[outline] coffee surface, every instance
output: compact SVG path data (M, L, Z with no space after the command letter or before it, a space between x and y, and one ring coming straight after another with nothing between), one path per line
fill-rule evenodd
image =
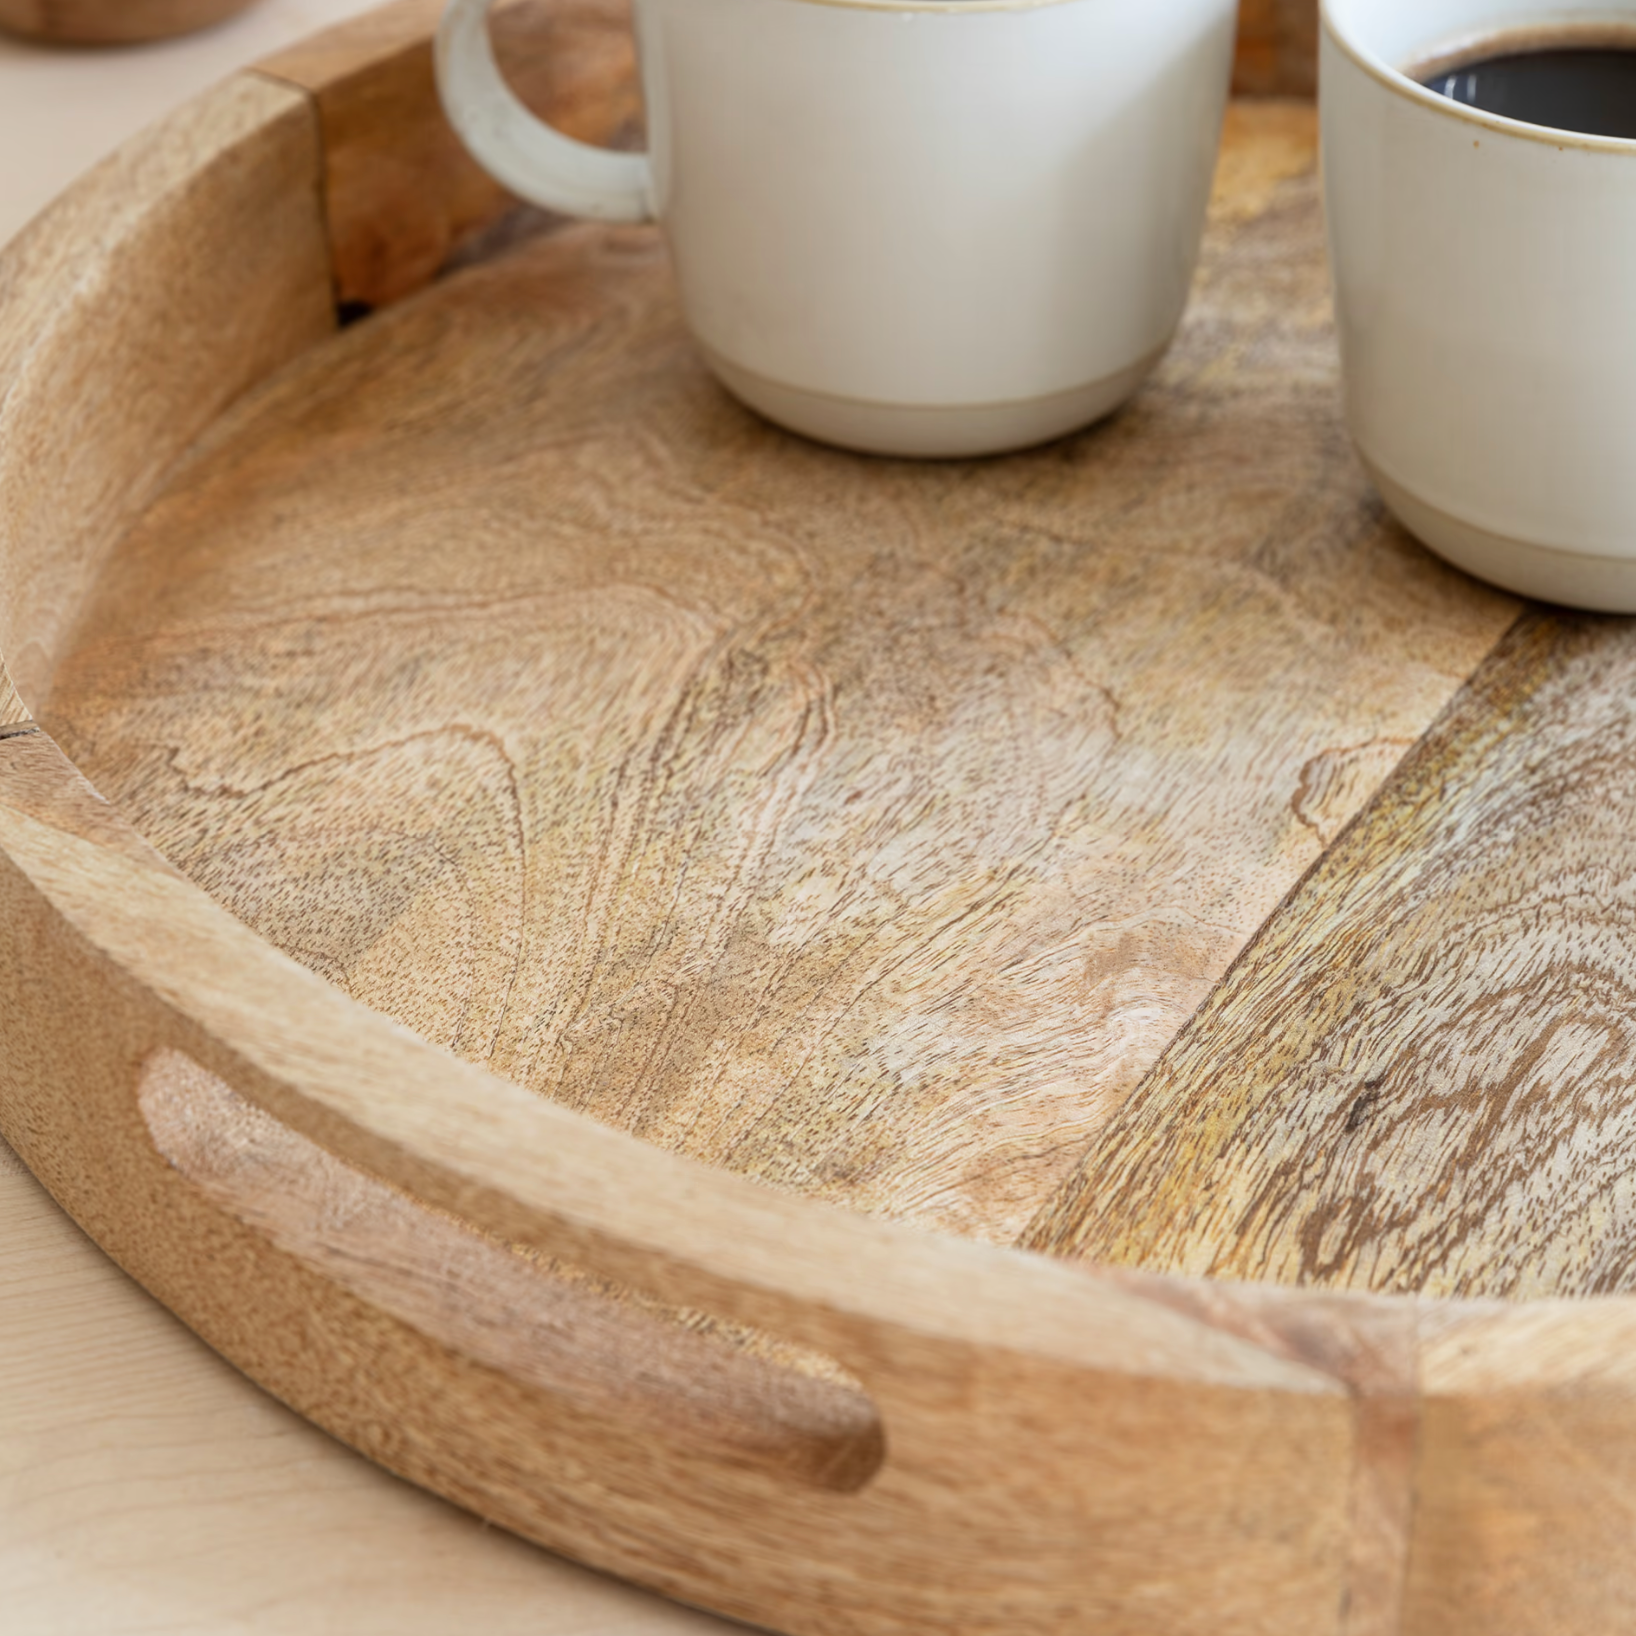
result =
M1462 64L1440 67L1435 73L1421 77L1421 84L1452 100L1503 117L1575 133L1620 138L1636 138L1636 48L1632 47L1568 47L1514 51L1476 56Z

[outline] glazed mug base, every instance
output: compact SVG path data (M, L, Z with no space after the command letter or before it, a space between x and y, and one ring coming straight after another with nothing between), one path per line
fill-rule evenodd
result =
M1479 579L1525 597L1591 611L1618 614L1636 614L1636 557L1612 557L1528 542L1491 531L1458 518L1443 509L1420 500L1364 456L1364 464L1391 511L1411 534L1444 560Z
M1110 415L1128 401L1148 377L1168 346L1168 341L1128 367L1078 388L1041 397L1004 402L946 406L879 403L811 391L773 380L737 365L707 347L701 349L714 373L734 396L770 421L819 442L852 451L890 457L958 459L1003 454L1043 444L1086 428Z

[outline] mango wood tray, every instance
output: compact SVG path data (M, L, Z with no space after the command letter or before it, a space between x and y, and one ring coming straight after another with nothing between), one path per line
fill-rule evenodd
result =
M656 236L517 216L457 154L431 97L428 4L412 0L241 77L171 118L73 191L0 260L0 868L0 1129L89 1233L187 1323L268 1389L376 1460L534 1539L682 1598L792 1633L1515 1634L1628 1631L1636 1620L1636 1170L1632 1164L1636 639L1629 625L1528 610L1441 567L1386 521L1340 431L1308 106L1236 106L1193 311L1157 381L1107 427L1007 462L919 467L845 457L777 434L722 396L684 338ZM613 139L637 116L623 19L595 0L506 14L515 70L534 98L586 137Z

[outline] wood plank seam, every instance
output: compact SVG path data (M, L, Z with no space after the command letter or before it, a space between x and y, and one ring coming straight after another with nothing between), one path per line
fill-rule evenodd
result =
M1474 701L1495 689L1494 671L1507 665L1507 656L1515 649L1528 647L1530 634L1538 625L1539 609L1527 604L1496 637L1475 673L1454 695L1367 802L1356 811L1292 885L1253 937L1248 939L1133 1092L1121 1113L1139 1107L1174 1069L1174 1057L1187 1048L1265 954L1266 945L1334 866L1334 862L1369 826L1380 824L1382 813L1403 801L1405 790L1420 777L1419 760L1462 717L1472 713ZM1053 1256L1085 1258L1090 1215L1106 1187L1106 1179L1096 1168L1096 1160L1111 1140L1108 1129L1092 1136L1077 1164L1018 1239L1018 1247ZM1348 1131L1356 1128L1367 1115L1375 1094L1367 1084L1348 1115ZM1105 1230L1089 1259L1108 1258L1119 1264L1139 1264L1114 1251Z
M1630 1497L1636 1490L1636 1393L1630 1371L1636 1202L1629 1157L1636 1055L1632 997L1636 952L1636 738L1628 706L1636 681L1633 623L1534 607L1523 616L1174 1047L1120 1130L1116 1120L1050 1234L1052 1249L1202 1278L1272 1277L1289 1286L1418 1291L1420 1412L1405 1628L1413 1636L1630 1630L1636 1620L1636 1587L1627 1571Z
M1421 1415L1416 1349L1417 1337L1411 1308L1403 1357L1376 1378L1359 1378L1350 1383L1355 1391L1358 1441L1353 1479L1349 1570L1343 1625L1344 1636L1402 1636L1409 1584L1419 1474Z
M295 92L306 104L313 134L313 188L318 210L321 233L328 250L329 279L332 305L339 314L342 307L330 196L331 185L327 161L326 132L319 99L310 89L264 69L261 65L252 65L238 71L232 78L246 83L270 86L283 93Z
M519 1084L761 1179L1011 1243L1314 856L1488 649L1515 609L1434 566L1381 523L1329 423L1332 346L1322 296L1310 110L1238 108L1196 313L1152 390L1125 420L1055 450L982 469L876 468L768 432L710 385L682 331L663 250L651 231L576 227L443 281L292 367L231 419L122 551L54 698L62 744L156 844L247 922L368 1003ZM317 549L365 473L394 516L366 556ZM609 736L575 654L607 631L635 688ZM1141 658L1184 624L1208 638L1203 670L1156 669ZM877 800L869 736L903 736L905 794ZM314 640L289 650L285 611L269 621L267 591L300 584ZM554 771L581 726L598 747L567 786ZM1285 305L1307 315L1272 355L1254 342ZM174 712L193 676L212 676L209 711ZM1234 720L1261 717L1265 750L1246 755ZM732 1113L709 1111L723 1070L736 1086ZM481 676L513 675L505 704L486 700ZM1245 478L1247 436L1278 451ZM966 668L979 648L1004 657L978 681ZM495 484L473 479L504 443ZM1281 296L1259 294L1275 257ZM1133 515L1144 532L1107 548ZM908 634L915 666L890 657ZM1151 550L1151 573L1119 566ZM1174 862L1139 868L1148 846Z
M255 72L312 96L323 131L326 204L338 307L347 316L391 304L437 278L463 244L518 206L516 200L472 161L442 113L434 80L431 42L442 0L396 0L260 62ZM506 0L493 12L492 27L501 64L523 100L564 133L595 145L630 146L643 124L628 0Z
M1420 1443L1419 1302L1405 1298L1359 1297L1312 1291L1296 1299L1272 1285L1215 1283L1086 1264L1087 1272L1129 1288L1166 1307L1302 1366L1318 1368L1348 1394L1353 1418L1353 1454L1350 1473L1348 1550L1337 1610L1338 1636L1402 1636L1412 1551Z

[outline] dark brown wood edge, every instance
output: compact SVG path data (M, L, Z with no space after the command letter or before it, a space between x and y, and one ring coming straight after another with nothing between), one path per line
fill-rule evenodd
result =
M1234 83L1235 93L1242 96L1281 96L1309 98L1317 93L1318 0L1241 0L1239 36Z
M322 133L326 203L337 301L347 317L391 303L432 281L466 242L518 205L470 159L441 111L434 79L431 44L441 0L397 0L264 61L256 71L311 96ZM640 137L641 112L628 0L525 0L495 10L496 50L510 79L529 106L570 135L602 145L627 145Z

